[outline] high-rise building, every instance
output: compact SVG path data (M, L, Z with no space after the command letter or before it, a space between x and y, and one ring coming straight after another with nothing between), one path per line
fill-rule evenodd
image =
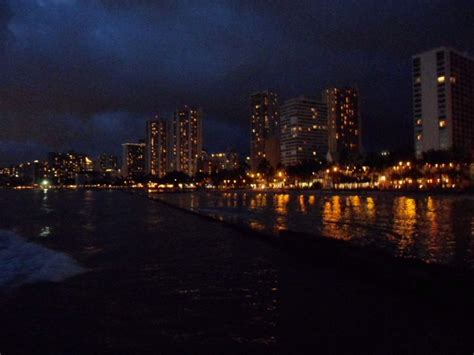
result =
M168 142L167 135L167 123L165 120L155 117L155 119L147 122L146 127L146 173L151 176L161 178L166 174L167 164L167 157L168 151L167 146Z
M225 152L213 153L209 153L204 150L202 154L199 170L200 172L211 175L212 174L227 170L229 171L238 169L240 165L239 162L239 156L237 152L230 150Z
M345 160L353 158L359 155L361 151L361 128L360 119L359 94L357 88L328 88L324 94L328 109L328 139L329 153L328 160L335 161Z
M91 157L87 156L83 154L79 154L77 157L79 166L79 171L82 172L90 172L94 171L94 162Z
M136 180L144 177L145 171L145 153L146 143L122 143L123 150L122 171L122 175L124 178L128 178Z
M472 154L474 150L474 59L451 48L441 47L413 56L413 93L415 154L418 158L422 157L423 153L432 150L453 150L467 154Z
M193 108L187 106L176 111L173 118L172 126L171 139L170 164L169 171L179 171L185 173L190 176L194 176L198 170L198 163L200 159L202 151L202 110L199 108Z
M313 161L317 159L325 160L328 150L327 117L327 108L326 104L316 99L302 96L285 101L280 110L281 140L281 162L285 167L299 164L304 162Z
M48 154L48 160L49 174L50 178L54 184L70 184L74 183L76 175L81 172L89 172L94 170L94 164L92 159L84 154L79 153L72 151L65 153L58 153L52 152Z
M251 94L251 136L250 159L251 170L256 170L261 162L265 159L276 169L280 161L280 148L279 135L280 131L278 97L274 92L267 91Z
M118 160L117 156L104 153L102 154L101 154L98 160L98 165L97 170L102 173L116 172L118 169Z

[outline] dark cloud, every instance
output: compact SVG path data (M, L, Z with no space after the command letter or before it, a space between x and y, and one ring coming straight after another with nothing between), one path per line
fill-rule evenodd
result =
M314 95L328 85L357 85L362 92L364 144L368 149L411 145L410 57L416 52L440 45L452 45L462 50L473 49L474 27L474 7L469 0L377 0L245 1L53 0L2 0L0 7L0 142L25 143L34 159L34 146L58 149L74 148L97 153L102 150L117 152L122 141L137 139L143 135L144 120L155 113L170 116L175 107L185 104L201 105L205 113L205 145L211 150L234 146L243 152L247 151L248 97L251 92L267 88L275 89L284 98L302 94ZM7 160L24 159L26 152L17 154L10 149L0 159Z
M5 48L6 42L9 37L9 35L8 24L12 16L12 14L10 10L10 8L6 2L0 2L0 51L1 51Z
M15 160L21 162L35 159L34 156L38 156L44 158L51 149L48 147L37 143L26 141L16 141L2 140L0 143L0 161L11 161L13 155L15 158Z

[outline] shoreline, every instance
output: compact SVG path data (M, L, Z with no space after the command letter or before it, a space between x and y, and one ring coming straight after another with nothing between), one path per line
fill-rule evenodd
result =
M288 193L301 193L336 194L357 194L384 193L398 195L440 195L438 196L448 195L474 197L474 189L466 189L462 190L452 189L425 189L423 190L415 189L327 189L296 188L280 189L269 188L265 189L237 188L229 189L186 189L164 190L155 190L142 187L114 186L77 186L73 187L65 186L56 186L45 189L41 187L35 187L31 186L23 187L18 187L0 186L0 190L15 190L19 191L30 190L64 190L68 191L85 190L138 191L143 191L166 194L175 193L198 193L202 192L211 193L245 192L258 193L277 193L281 194Z

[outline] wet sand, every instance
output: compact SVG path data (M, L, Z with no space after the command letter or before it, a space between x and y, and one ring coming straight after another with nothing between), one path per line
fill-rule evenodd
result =
M319 244L310 254L265 242L249 232L234 229L166 206L139 196L115 192L93 206L93 212L72 209L61 212L60 226L68 223L69 237L45 242L47 246L67 251L78 259L90 271L63 282L36 284L9 291L0 296L0 318L2 322L0 349L1 354L38 353L271 353L381 353L385 354L428 353L471 354L474 349L473 326L474 311L472 275L453 272L453 279L444 268L441 277L435 277L438 270L411 265L407 267L393 266L393 260L361 261L350 252L339 253L340 246ZM80 216L82 212L101 215L93 230ZM61 210L63 198L50 200L50 209ZM6 220L7 228L23 222L12 214ZM144 223L143 207L149 215ZM69 197L82 201L83 195Z

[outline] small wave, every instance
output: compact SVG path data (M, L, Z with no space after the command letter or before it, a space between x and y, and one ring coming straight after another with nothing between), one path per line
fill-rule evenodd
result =
M0 230L0 288L7 288L16 287L25 284L46 281L57 282L86 271L73 258L64 253L55 251L34 243L28 242L14 233L7 231Z

